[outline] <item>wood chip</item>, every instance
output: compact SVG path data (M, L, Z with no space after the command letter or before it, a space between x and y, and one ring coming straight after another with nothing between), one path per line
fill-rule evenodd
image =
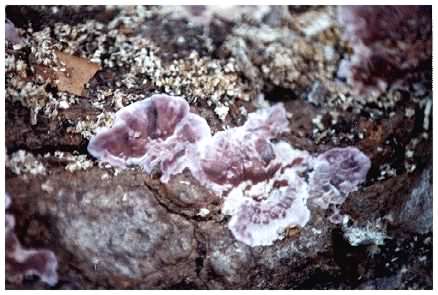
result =
M65 70L54 69L43 66L37 66L36 68L37 74L41 75L44 79L49 80L61 91L65 91L75 95L82 96L86 84L95 74L95 73L102 68L97 64L93 63L86 59L68 54L58 51L56 51L57 58L61 64L58 68L64 68Z

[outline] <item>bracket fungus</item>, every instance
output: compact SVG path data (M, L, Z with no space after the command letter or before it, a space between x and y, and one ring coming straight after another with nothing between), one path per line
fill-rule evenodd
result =
M182 98L163 95L154 95L149 98L132 104L118 111L112 127L101 130L90 141L88 151L98 159L120 167L135 165L142 166L146 173L150 173L154 167L159 167L162 173L161 181L167 183L171 176L180 173L187 168L200 183L224 198L222 213L232 216L228 226L236 239L250 246L269 245L281 238L284 231L291 226L303 226L310 220L310 211L307 206L307 200L311 198L317 204L323 204L324 209L329 203L338 204L342 201L363 182L370 167L370 159L356 148L350 147L332 149L314 157L307 152L293 148L289 143L279 140L280 136L289 130L285 107L281 103L250 114L244 125L218 132L213 136L205 119L190 112L188 103Z

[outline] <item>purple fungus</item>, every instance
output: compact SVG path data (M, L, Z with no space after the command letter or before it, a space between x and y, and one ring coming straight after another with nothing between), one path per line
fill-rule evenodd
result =
M211 181L229 188L235 186L244 181L249 180L255 183L271 177L280 168L280 163L273 161L275 158L273 147L270 140L277 137L288 130L288 123L283 105L279 104L270 108L261 110L255 113L249 114L247 122L242 126L218 132L202 146L201 155L201 166L207 178Z
M306 152L293 148L289 143L278 140L281 135L289 130L286 111L282 103L249 114L245 125L217 132L213 136L205 119L189 111L189 106L183 98L164 95L156 95L126 107L117 112L112 128L100 130L96 136L91 139L88 149L92 155L99 159L120 167L135 165L142 167L149 174L155 166L162 172L161 181L167 183L171 176L182 172L187 168L199 183L225 198L222 212L231 217L228 227L236 239L251 246L270 245L282 237L287 228L295 226L303 227L310 220L310 212L306 202L310 198L328 208L328 204L339 204L364 181L370 165L369 159L356 148L335 148L315 157Z
M321 154L315 158L313 165L313 170L309 182L311 189L311 198L314 198L314 202L322 208L327 209L330 204L342 204L348 196L348 194L358 189L359 185L365 181L367 173L371 166L371 163L368 157L358 149L353 147L348 147L344 148L333 148Z
M56 257L53 252L48 250L26 249L23 247L14 232L15 224L15 220L14 216L6 213L5 218L6 227L5 234L6 269L7 279L11 281L21 281L26 276L35 275L42 281L51 286L55 285L58 280L57 270L58 264ZM6 193L6 208L7 210L11 202L10 198Z
M404 87L419 82L430 82L432 70L432 11L431 6L388 6L340 6L338 12L338 20L344 30L343 38L349 43L353 50L353 54L349 60L343 60L340 65L338 76L345 78L361 93L379 93L386 91L388 87Z
M272 177L267 178L263 181L256 184L245 182L230 191L225 200L224 205L222 210L224 214L232 215L228 226L236 239L250 246L266 246L281 238L288 227L297 226L303 227L307 223L310 218L310 212L306 205L306 201L308 197L308 186L304 178L299 174L307 169L305 159L311 159L307 153L292 149L287 143L282 142L274 146L278 161L283 155L283 160L286 160ZM298 161L295 159L303 159Z
M116 114L112 127L99 130L97 135L90 140L88 147L88 152L100 160L122 168L134 165L142 166L147 173L151 172L154 167L159 167L162 173L161 181L168 182L170 176L180 173L187 167L200 183L218 192L228 189L247 179L255 181L271 176L279 166L271 163L274 155L269 140L288 130L286 112L281 104L249 115L248 121L242 126L219 132L212 136L208 125L205 119L189 111L189 105L183 98L164 95L154 95L149 98L132 104L120 110Z
M163 174L162 180L166 183L170 175L180 173L185 167L189 167L193 165L187 165L195 150L194 144L203 138L210 136L210 129L205 119L189 112L189 106L183 98L164 95L154 95L149 98L132 104L120 110L116 114L112 127L97 131L97 135L90 140L88 147L88 152L100 160L122 168L134 165L141 165L148 174L155 166L159 166Z
M331 185L335 186L340 191L345 194L347 194L357 189L358 185L365 181L367 173L371 165L369 158L356 148L352 147L347 147L345 148L333 148L319 155L316 162L313 178L317 177L321 180L324 179ZM327 172L326 168L327 166L329 170Z

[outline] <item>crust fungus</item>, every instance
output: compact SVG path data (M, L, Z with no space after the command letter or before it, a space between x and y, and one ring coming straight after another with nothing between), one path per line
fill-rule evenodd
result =
M91 154L101 160L122 168L135 165L143 166L145 172L150 173L154 167L159 166L163 174L161 180L166 183L170 176L181 172L187 167L196 175L197 166L193 158L197 143L203 138L210 136L210 129L206 121L201 117L189 112L189 106L183 98L164 95L154 95L148 99L134 103L120 110L116 114L113 126L99 131L97 135L90 140L88 150Z
M6 269L7 279L13 281L21 281L26 276L34 275L40 278L40 280L52 286L56 284L58 280L57 269L58 265L56 257L52 251L47 250L25 249L21 244L14 232L15 224L15 220L14 216L10 214L5 214L5 221L6 226L5 235L6 244L5 242ZM11 201L8 195L6 193L6 210L10 205Z
M307 152L295 150L284 141L273 145L274 162L278 168L274 175L270 176L255 184L251 181L246 181L231 190L224 202L223 213L232 216L229 227L236 239L252 246L269 245L281 237L286 228L293 226L304 226L310 218L310 212L306 205L308 197L308 186L301 174L307 172L310 156Z
M271 177L280 168L280 163L275 161L275 155L273 147L270 140L276 138L282 133L288 130L285 108L280 104L260 111L255 113L249 114L247 122L242 126L218 132L212 137L206 138L200 143L199 156L201 166L203 182L217 191L221 191L230 189L245 181L250 181L253 183L257 183Z
M313 164L314 170L310 178L310 185L312 193L315 197L315 202L321 207L325 209L331 204L342 204L349 193L355 191L358 187L366 178L367 173L370 168L371 164L368 158L360 151L356 148L352 147L334 148L323 153L316 157Z
M183 98L164 95L155 95L149 98L126 107L118 112L112 128L101 131L91 140L88 149L91 154L99 159L121 167L132 165L140 165L149 174L154 167L159 167L162 173L161 182L167 182L171 176L180 173L187 168L201 184L224 197L223 213L232 216L228 226L236 239L251 246L268 245L281 238L284 231L291 226L303 226L310 220L310 211L307 207L307 200L311 198L325 209L330 203L339 204L365 180L370 164L369 159L356 148L336 148L314 157L307 152L295 149L284 141L272 142L279 139L280 135L288 131L288 122L284 106L280 104L249 114L248 119L244 125L212 134L205 119L189 111L189 106Z

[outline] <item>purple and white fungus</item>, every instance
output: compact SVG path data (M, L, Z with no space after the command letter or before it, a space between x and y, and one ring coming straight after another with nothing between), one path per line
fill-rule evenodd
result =
M27 276L37 276L42 281L51 286L55 285L58 281L58 277L57 273L58 263L55 255L52 251L39 249L25 249L21 244L14 231L15 225L15 217L11 214L5 214L5 223L6 227L5 232L5 251L6 261L5 265L7 277L7 280L17 281L21 281ZM6 193L5 200L5 208L8 209L11 203L10 197Z
M205 119L191 112L188 104L183 98L164 95L155 95L144 100L132 104L117 112L113 126L99 131L91 140L88 147L89 152L98 159L120 167L135 165L143 167L146 173L151 173L152 169L159 168L162 174L161 181L167 183L171 176L183 172L186 167L202 185L222 196L224 200L222 212L231 216L228 227L236 239L250 246L266 246L281 238L287 228L295 226L304 227L310 218L310 211L307 206L308 198L325 208L330 204L339 204L365 180L371 161L358 149L351 147L332 149L314 157L305 151L294 149L289 143L279 140L280 136L289 131L286 111L282 103L249 114L244 125L218 132L213 135Z

